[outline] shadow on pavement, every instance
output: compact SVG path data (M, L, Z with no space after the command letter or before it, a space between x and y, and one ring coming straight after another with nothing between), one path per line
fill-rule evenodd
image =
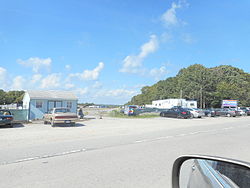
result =
M1 124L0 129L3 128L22 128L25 126L21 123L13 123L12 126L8 125L2 125Z
M52 127L80 127L87 126L85 124L77 123L75 124L56 124Z
M13 128L21 128L25 126L21 123L14 123L13 126Z

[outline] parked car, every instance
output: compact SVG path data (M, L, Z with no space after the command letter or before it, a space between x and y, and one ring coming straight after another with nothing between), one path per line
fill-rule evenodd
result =
M13 116L10 111L6 110L0 110L0 126L3 126L14 127L12 126Z
M215 111L214 109L204 109L203 111L205 116L210 117L215 117L216 116Z
M239 115L239 114L236 109L226 108L221 108L223 109L219 109L215 111L216 116L220 116L235 117Z
M183 118L188 119L186 118L191 118L191 114L190 111L189 111L186 109L179 107L174 107L170 109L165 111L162 111L160 114L161 117L168 117L179 118Z
M247 116L250 116L250 110L247 110L245 111Z
M129 106L125 106L124 110L124 114L129 115L127 116L136 115L136 109L139 107L135 105L127 105Z
M244 116L247 115L245 111L246 110L238 109L237 112L240 116Z
M189 112L190 110L191 116L191 118L200 118L204 116L205 116L204 112L202 112L204 111L197 108L186 108Z
M241 110L246 111L250 110L250 108L248 107L240 107Z
M62 108L55 108L51 109L48 113L44 114L43 120L44 122L44 124L50 123L51 125L52 126L56 126L54 125L58 123L67 124L75 124L75 123L78 119L78 117L76 113L72 113L69 108L65 108L61 107Z

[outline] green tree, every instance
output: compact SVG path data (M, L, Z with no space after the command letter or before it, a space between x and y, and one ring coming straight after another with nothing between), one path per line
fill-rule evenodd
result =
M141 89L141 94L134 96L127 104L138 104L136 105L150 104L154 100L172 98L181 98L197 100L200 107L220 107L222 99L235 99L239 100L239 104L243 106L250 106L250 74L245 72L238 68L226 65L223 65L211 68L207 68L200 64L195 64L185 68L181 69L175 77L171 77L166 79L167 80L162 80L151 86L146 86Z

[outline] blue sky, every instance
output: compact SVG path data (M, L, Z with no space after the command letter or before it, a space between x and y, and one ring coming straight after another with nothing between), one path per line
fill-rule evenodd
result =
M210 67L226 64L236 66L249 73L250 67L250 55L249 51L250 41L250 1L246 0L238 1L234 0L208 1L181 0L177 1L163 0L83 0L57 0L51 1L47 0L41 1L25 0L21 1L15 0L4 1L0 0L0 88L7 90L71 90L77 94L80 102L90 102L108 104L122 104L128 101L133 96L140 92L141 87L154 84L158 81L175 75L182 68L197 63Z

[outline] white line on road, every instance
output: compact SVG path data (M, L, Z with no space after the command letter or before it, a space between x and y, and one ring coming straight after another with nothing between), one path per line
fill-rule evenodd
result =
M207 130L201 131L197 131L193 132L185 133L174 135L159 137L151 139L147 139L137 140L129 144L133 144L135 143L139 144L140 143L156 141L173 138L188 136L200 134L205 133L217 133L217 132L230 130L245 127L249 127L249 125L245 126L240 126L232 127L232 126L224 128L218 129ZM73 150L69 151L66 151L59 153L52 154L46 155L37 156L20 159L13 161L8 162L4 162L0 163L0 167L2 165L6 165L10 164L17 163L25 162L35 160L49 158L60 156L63 156L78 153L88 151L88 150L84 148L82 149ZM101 148L97 148L95 149L99 149Z
M215 133L221 131L229 130L239 128L239 126L235 127L231 127L233 126L229 127L228 127L220 129L215 129L209 130L199 131L187 133L177 134L179 135L168 136L155 138L151 139L148 139L138 140L133 143L139 143L148 142L160 140L165 139L180 137L188 136L193 135L205 133ZM249 127L247 126L240 126L241 128L244 127Z
M53 154L49 155L46 155L31 157L26 158L13 161L9 162L4 162L0 163L0 165L5 165L9 164L18 163L30 161L40 159L50 158L54 157L67 155L71 154L78 153L86 151L86 149L84 148L82 149L74 150L58 153Z

